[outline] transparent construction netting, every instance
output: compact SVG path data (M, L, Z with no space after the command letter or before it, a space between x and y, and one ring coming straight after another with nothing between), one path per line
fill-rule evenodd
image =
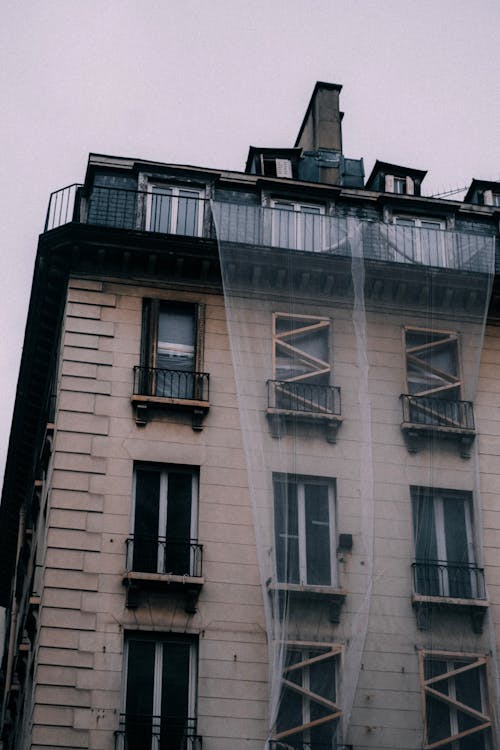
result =
M217 237L266 616L270 671L269 747L319 748L359 742L357 711L365 712L370 673L386 671L387 687L381 678L372 747L452 746L454 736L487 738L496 698L459 701L454 662L476 678L485 665L441 652L495 654L493 630L475 633L465 609L443 614L424 602L412 607L411 591L426 599L485 599L479 487L479 467L472 415L494 264L494 239L473 233L434 231L362 220L216 202L212 205ZM416 711L400 735L393 729L400 692ZM489 658L490 691L496 680L496 662ZM422 699L427 707L422 738Z

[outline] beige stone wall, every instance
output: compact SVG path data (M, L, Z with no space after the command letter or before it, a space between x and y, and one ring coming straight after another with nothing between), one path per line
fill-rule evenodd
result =
M33 747L75 747L112 750L122 704L123 633L133 631L190 633L199 636L198 729L207 750L234 747L234 737L250 748L261 747L266 731L267 695L267 651L261 591L250 508L222 298L215 295L196 295L129 285L73 279L70 284L62 347L53 470L48 478L47 531L34 703L33 722ZM199 538L204 547L204 584L195 615L187 615L179 597L150 596L135 610L126 608L122 578L125 571L125 541L130 532L133 462L146 461L200 466ZM139 363L142 297L151 296L206 302L205 370L211 375L211 407L202 432L193 432L189 415L165 412L142 427L136 425L131 404L133 366Z
M352 690L353 708L345 741L357 748L419 748L423 742L418 649L428 648L485 653L492 647L491 633L473 634L467 612L435 615L430 631L418 630L411 602L411 565L414 554L409 485L432 486L473 491L478 509L475 520L478 561L481 554L482 523L491 615L497 620L498 513L495 504L499 485L497 457L500 431L493 408L500 397L500 387L495 376L500 350L496 328L487 330L476 406L481 492L479 496L475 458L465 461L452 441L410 455L400 430L401 410L399 395L405 390L402 325L426 325L426 319L401 310L388 313L376 308L367 311L368 390L364 390L360 355L350 309L343 300L332 300L334 383L342 388L343 422L336 445L328 444L321 429L306 427L277 441L271 437L265 414L265 381L272 376L271 316L284 308L279 298L251 307L247 355L253 361L246 409L257 412L258 433L267 461L265 472L250 463L250 476L259 489L252 497L255 509L262 502L262 517L253 515L222 296L131 284L72 279L70 285L62 345L55 446L46 486L47 536L39 541L39 559L44 575L33 710L33 747L112 749L122 703L123 639L126 631L191 633L199 636L198 725L205 750L262 749L268 723L267 646L255 532L263 548L272 545L270 471L286 471L293 460L297 473L336 478L337 490L337 532L353 534L353 551L339 556L339 584L348 590L339 625L330 622L326 608L305 612L312 639L344 643L339 701ZM178 597L151 598L134 610L126 608L122 578L125 571L125 541L130 532L133 461L186 464L200 467L198 538L204 546L204 582L195 616L186 614ZM193 432L189 415L166 411L141 427L136 424L130 402L133 366L139 363L142 299L146 296L206 303L205 371L210 372L211 407L201 432ZM477 351L472 331L462 326L464 372L472 379ZM354 634L367 628L362 655L349 650ZM290 636L303 637L304 623L290 622ZM442 318L438 327L456 331L456 322ZM325 314L324 306L312 307L309 302L302 312Z

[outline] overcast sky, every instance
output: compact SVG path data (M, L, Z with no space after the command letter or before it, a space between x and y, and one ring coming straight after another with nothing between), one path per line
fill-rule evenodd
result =
M2 119L0 125L3 167L0 177L3 267L0 276L0 302L3 321L0 418L0 473L4 464L38 234L42 229L50 191L82 180L89 151L229 169L243 170L249 145L292 146L316 80L342 84L343 136L345 156L364 159L367 177L376 158L428 170L423 192L429 194L467 185L473 177L500 180L500 79L499 74L500 0L210 0L3 0L0 35Z

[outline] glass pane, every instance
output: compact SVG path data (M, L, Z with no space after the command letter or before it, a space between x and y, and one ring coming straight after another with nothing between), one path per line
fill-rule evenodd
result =
M157 359L157 374L156 395L177 398L192 398L194 391L194 379L193 375L195 359L195 306L168 303L160 306L158 326Z
M311 585L331 585L330 527L328 485L305 484L304 489L305 497L306 551L307 583Z
M191 568L190 564L191 554L190 545L191 531L192 475L187 473L175 472L169 472L168 481L167 516L165 563L165 572L180 575L191 574Z
M190 660L190 643L178 643L164 642L163 647L161 699L161 735L160 746L161 750L183 750L186 746L185 736L188 732L189 702Z
M275 520L275 537L277 578L279 582L299 583L299 550L298 519L297 486L293 483L287 483L281 480L275 480L274 485Z
M329 367L329 324L323 325L319 328L311 328L314 326L325 322L318 319L286 318L276 317L276 334L282 337L276 341L276 370L275 375L277 380L288 380L307 375L300 382L310 384L325 385L329 384L329 373L322 373L317 371ZM308 329L301 332L299 330L304 328Z
M200 232L199 221L199 213L201 204L198 191L180 190L178 200L176 233L181 235L194 236L199 236Z
M418 491L412 499L414 531L415 539L416 570L415 583L417 593L438 596L442 591L442 570L438 563L438 557L433 498L425 495L422 491Z
M125 726L127 750L143 750L151 747L154 685L155 643L151 641L130 639L128 643L128 660L126 698L126 722Z
M152 186L150 223L149 230L157 232L170 233L171 229L172 197L172 191L168 188L163 188Z
M133 570L144 572L158 572L158 536L160 492L160 472L137 469L136 474L136 485L135 508L133 553Z
M466 524L466 504L462 499L444 498L443 503L446 549L448 566L448 573L449 595L464 598L470 598L472 594L471 587L471 573L468 566L469 558L469 548Z

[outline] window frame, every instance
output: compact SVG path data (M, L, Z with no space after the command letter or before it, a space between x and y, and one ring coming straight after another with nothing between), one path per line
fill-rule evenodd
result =
M455 378L455 382L451 382L450 390L454 388L458 389L458 393L457 398L449 400L454 401L462 400L463 394L462 357L460 342L461 341L459 332L450 330L429 328L414 326L405 326L402 328L404 361L405 385L405 392L410 395L432 397L431 394L439 394L438 389L429 389L412 393L408 376L408 360L409 348L413 349L416 347L409 347L407 343L407 334L411 333L434 336L442 336L442 340L432 341L420 344L418 348L423 350L432 348L445 346L447 343L454 344L455 350L453 355L456 360L456 375L450 372L448 375Z
M453 565L466 567L470 565L472 573L472 568L477 565L475 550L474 519L474 511L473 496L471 492L460 490L454 490L416 486L411 486L410 490L411 498L413 526L413 540L416 563L427 564L442 563L444 569L441 576L437 577L436 581L438 592L424 595L448 598L463 598L467 600L474 600L479 598L477 581L471 573L468 577L471 595L461 597L450 593L450 578L449 573ZM448 559L447 545L449 540L446 531L446 526L444 504L445 499L462 504L464 522L463 529L466 539L467 562ZM432 512L434 537L427 537L427 546L434 542L436 550L436 559L417 557L417 540L420 530L416 527L417 515L416 507L421 498L432 504ZM418 590L415 594L422 594ZM467 581L464 575L464 583Z
M452 750L460 750L460 740L479 732L484 732L484 750L491 750L490 731L493 725L492 719L491 688L489 681L489 660L487 655L481 654L469 654L462 652L452 652L422 649L419 653L419 670L421 690L424 736L423 750L432 750L436 748L446 747ZM456 676L473 669L479 669L479 682L481 711L479 712L484 721L482 726L460 731L458 724L458 712L462 706L477 713L477 709L462 703L456 697ZM448 714L450 726L450 734L446 737L429 742L430 732L428 709L429 700L436 700L448 706ZM445 663L447 671L433 677L426 678L425 672L426 664L432 661ZM450 675L446 680L448 692L441 692L437 687L445 675ZM456 662L463 663L461 667L455 667Z
M331 318L325 316L296 313L273 312L272 319L272 340L273 344L272 355L272 370L275 381L283 379L277 377L277 363L279 356L279 347L295 350L297 356L310 360L308 365L318 365L316 370L295 377L284 379L283 382L303 382L318 376L327 376L329 385L331 385L333 366L331 359L332 345L332 331L333 327ZM327 360L323 360L302 350L299 346L287 344L284 339L317 331L326 329ZM289 331L277 332L279 319L296 320L299 325Z
M203 237L204 213L206 189L197 186L185 185L154 180L148 180L146 194L146 203L145 220L147 231L158 232L176 235L192 237ZM170 213L167 232L152 227L153 221L153 211L154 189L156 188L160 190L171 191L171 193L156 193L170 198L171 202ZM194 232L182 232L178 231L177 223L179 215L179 206L180 202L183 198L189 200L197 201L197 216L195 223ZM193 196L187 196L181 195L182 192L193 193Z
M161 307L170 305L179 308L184 307L192 310L194 333L194 340L193 373L201 373L203 369L205 322L205 307L204 303L175 299L143 298L140 362L141 367L154 370L158 368L158 341ZM155 396L157 386L155 377L149 386L143 390L151 391L144 395ZM183 400L197 400L195 391L191 397ZM176 372L168 368L163 368L167 371ZM171 398L166 394L164 398Z
M273 473L273 514L274 536L274 561L277 585L296 585L306 589L311 587L328 590L338 588L338 568L336 556L336 479L329 477L324 477L286 474L286 473ZM330 582L323 584L314 583L309 581L309 577L307 553L307 526L305 488L306 484L322 486L326 485L328 493L328 530L330 567L329 565ZM278 482L286 486L291 483L295 484L297 489L297 520L298 556L298 581L282 580L279 574L279 558L283 559L286 573L290 573L287 569L288 559L288 539L292 536L287 531L279 532L277 528L277 501L276 486ZM286 539L279 546L278 537Z
M153 712L151 716L152 732L150 750L159 750L160 746L159 735L154 735L154 730L159 730L162 722L161 706L162 692L163 643L188 645L189 649L188 706L188 718L197 719L198 677L198 641L196 637L184 634L147 632L143 631L129 631L125 631L123 643L123 665L121 698L122 716L127 718L127 690L130 665L129 660L130 642L135 640L155 643L154 672L152 676L153 698ZM126 740L123 736L120 750L126 750Z
M160 474L160 479L158 503L159 507L158 516L158 527L155 534L151 534L151 538L156 538L157 552L156 573L170 575L165 569L166 545L168 543L168 528L167 524L169 503L176 502L173 498L169 498L168 475L175 472L191 476L191 494L190 527L189 550L189 561L190 573L194 568L196 552L192 545L198 544L199 489L199 467L175 464L160 464L135 462L133 469L132 496L130 520L131 537L135 539L136 514L137 502L137 471L142 470ZM149 571L137 570L134 565L134 544L127 550L127 570L136 573L148 573ZM165 536L159 533L161 528L165 529ZM165 545L161 545L161 540L165 541Z
M304 743L311 743L311 748L314 748L314 741L311 737L310 730L319 725L336 721L344 714L338 703L339 695L339 681L340 661L344 646L336 643L293 641L284 642L282 688L298 694L301 698L301 716L302 724L286 729L279 729L279 713L276 722L274 736L274 741L280 741L298 734ZM311 690L310 679L310 667L320 663L325 664L331 660L333 661L333 697L322 695ZM311 720L311 705L314 701L323 708L334 712L321 719ZM287 665L287 656L289 652L299 652L301 656L300 660ZM288 679L291 672L299 672L300 682ZM282 695L281 706L284 699Z

